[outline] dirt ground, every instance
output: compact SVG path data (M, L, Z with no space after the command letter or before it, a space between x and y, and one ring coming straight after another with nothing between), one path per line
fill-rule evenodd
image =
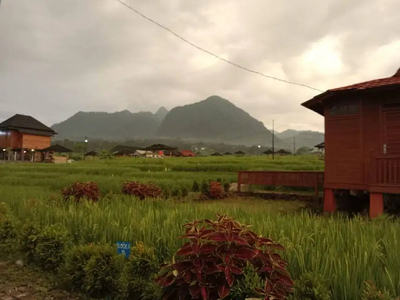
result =
M12 300L16 299L27 300L57 300L61 299L68 300L73 300L84 299L60 290L52 289L50 283L38 273L32 271L25 267L19 267L14 263L0 262L0 300Z

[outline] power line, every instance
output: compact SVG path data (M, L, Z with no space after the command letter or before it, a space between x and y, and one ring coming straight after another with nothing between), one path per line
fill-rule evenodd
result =
M316 91L323 92L322 90L313 87L308 85L294 82L263 74L257 71L252 70L237 64L233 62L223 58L203 48L194 44L168 28L154 20L146 16L138 11L128 4L120 0L115 0L117 1L143 18L153 23L159 27L169 32L176 37L180 39L184 42L199 50L204 52L216 58L234 66L244 70L264 77L275 80L290 84L299 86L311 89Z

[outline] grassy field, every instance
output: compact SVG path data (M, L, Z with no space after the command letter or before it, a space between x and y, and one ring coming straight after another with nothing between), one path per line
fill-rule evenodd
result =
M234 158L218 157L212 158L169 159L128 159L85 162L67 165L25 164L10 164L0 165L0 201L9 204L16 218L22 223L27 220L45 225L58 223L64 225L74 237L75 243L105 242L113 244L118 240L141 241L156 248L160 260L170 259L182 242L176 239L182 232L182 225L195 219L213 218L216 213L229 215L244 223L253 225L253 231L283 243L287 250L285 254L291 275L296 279L305 272L313 271L323 275L328 281L332 291L332 299L360 299L365 280L373 280L379 288L388 290L391 294L400 296L400 262L399 221L386 218L371 220L357 218L349 220L339 216L331 217L316 217L300 211L301 203L264 201L252 199L231 199L198 203L190 201L190 197L181 203L171 200L138 201L120 195L121 182L126 180L151 181L163 188L179 186L191 187L194 180L200 182L219 178L227 182L235 182L237 170L323 170L323 163L314 157L281 157L274 161L265 157L252 157ZM60 197L60 189L78 180L98 182L103 194L102 200L95 204L75 204L63 202Z

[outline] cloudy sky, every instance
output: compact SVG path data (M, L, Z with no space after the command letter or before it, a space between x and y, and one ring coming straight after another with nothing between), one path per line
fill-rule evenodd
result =
M323 130L323 118L299 105L316 95L316 91L268 79L236 68L194 48L134 13L115 0L2 0L0 11L0 119L19 113L29 114L49 125L64 120L78 111L156 111L161 105L170 108L199 101L211 95L220 95L246 111L269 127L273 119L279 131L289 128ZM283 1L261 0L232 1L224 0L170 0L166 1L136 0L123 0L128 4L203 48L243 66L268 75L313 86L322 90L366 80L393 75L400 65L400 38L399 21L400 0L361 1L337 0L290 0Z

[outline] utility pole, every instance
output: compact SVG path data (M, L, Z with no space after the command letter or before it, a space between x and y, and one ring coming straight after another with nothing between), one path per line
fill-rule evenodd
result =
M293 152L294 150L293 155L296 155L296 137L293 137Z
M274 138L274 119L272 122L272 159L274 160L275 151Z

